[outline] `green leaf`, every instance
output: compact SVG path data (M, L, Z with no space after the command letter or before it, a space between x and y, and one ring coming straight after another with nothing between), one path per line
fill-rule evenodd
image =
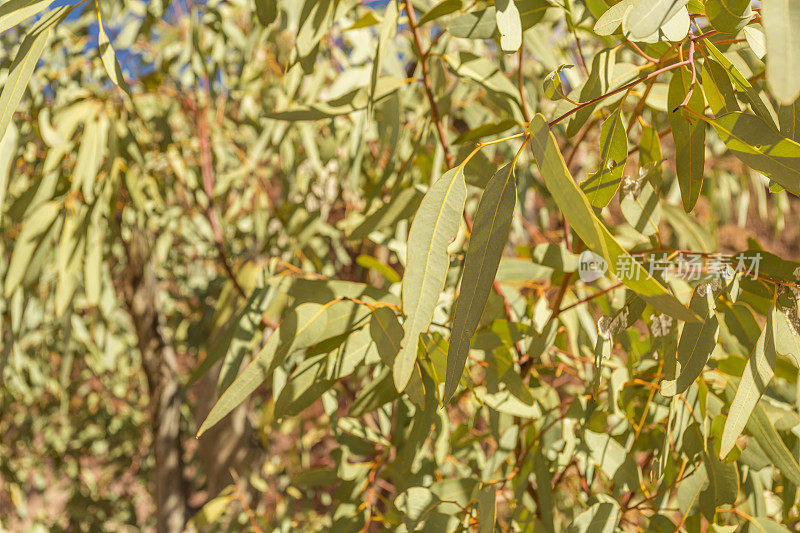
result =
M457 59L446 54L445 59L457 76L470 78L482 85L487 89L494 92L506 95L513 101L518 101L518 89L506 76L502 69L495 63L487 59L468 52L459 52Z
M287 355L294 351L308 347L322 339L328 325L328 311L337 301L324 305L309 303L299 305L287 316L270 336L262 349L250 363L225 391L215 404L198 431L197 436L201 436L206 430L213 426L243 401L265 380L270 376L277 366L281 364Z
M39 13L45 9L51 4L53 0L9 0L0 5L0 33L1 33L15 26L21 22Z
M797 30L800 25L800 3L787 0L766 0L762 2L761 14L766 38L767 54L766 77L771 92L781 104L787 105L795 101L800 95L800 71L796 68L800 60L800 34Z
M547 186L559 208L564 214L572 227L591 250L604 258L608 265L610 272L615 274L631 265L633 275L620 276L622 282L655 308L678 319L692 321L697 320L697 316L685 307L654 278L648 279L648 274L613 237L595 214L585 195L575 183L567 168L554 137L545 119L541 114L537 114L531 122L529 129L531 133L531 144L536 161Z
M130 89L123 76L115 51L105 30L99 9L97 12L98 26L98 46L101 58L107 73L114 84L130 96Z
M594 26L595 33L602 36L609 36L617 33L620 29L624 16L628 9L632 7L636 0L623 0L608 8L596 22Z
M739 111L739 105L730 78L724 68L717 62L709 58L705 63L705 68L702 83L704 93L713 114L718 116L733 112Z
M652 186L647 182L637 182L631 179L631 185L626 181L621 194L620 207L623 215L628 223L644 236L651 236L658 232L658 228L661 216L661 209L658 196Z
M652 184L656 189L660 186L662 175L661 165L663 160L659 134L652 126L643 125L639 145L639 167L642 169L647 169L647 174L652 180Z
M752 0L706 0L705 3L706 14L713 28L723 33L735 34L745 26L751 18L753 13L750 6Z
M462 6L462 0L443 0L432 7L419 19L418 24L420 26L426 23L447 15L459 10Z
M48 245L45 241L51 227L63 207L59 202L52 201L41 204L24 222L19 235L16 240L11 258L8 267L4 283L4 297L9 298L22 281L34 254L43 246Z
M777 117L772 109L767 106L767 102L762 98L763 94L757 91L737 67L711 42L705 42L704 46L714 60L722 66L738 91L742 92L745 99L750 105L754 113L766 121L773 125L777 125Z
M679 9L653 33L646 36L633 36L630 27L631 21L628 17L633 8L627 11L622 23L623 35L629 40L652 44L666 41L671 42L675 42L680 41L685 38L688 32L690 24L690 19L688 10L684 7Z
M394 226L400 221L410 218L418 208L423 195L413 187L409 187L400 191L389 200L385 202L381 201L378 208L368 214L364 220L349 233L348 238L353 239L359 239L366 238L370 233Z
M478 505L478 510L479 522L478 533L494 533L496 520L496 501L497 491L493 485L487 485L480 490L477 495Z
M567 96L563 89L561 73L564 69L570 69L574 67L574 65L568 64L562 64L555 70L548 74L543 83L544 94L551 100L556 101L567 98Z
M621 489L634 491L638 491L641 481L641 472L633 457L628 450L608 434L595 432L586 430L584 437L584 441L591 455L592 459L607 477L613 480Z
M767 457L769 457L785 477L795 485L800 485L800 467L794 455L786 446L762 405L757 403L750 418L747 422L746 428L752 435ZM735 396L734 379L728 379L725 390L725 394L731 402Z
M404 333L403 328L392 310L385 307L374 309L369 326L370 335L376 346L380 358L389 369L393 368L398 354L399 354ZM416 360L414 370L405 391L415 404L421 407L425 405L425 388L419 364Z
M447 29L450 34L456 37L476 39L489 39L495 36L498 27L495 7L490 7L483 10L467 13L454 18L449 24ZM546 11L552 5L546 0L507 0L516 4L519 16L522 32L537 24L543 18Z
M417 525L442 501L429 489L422 487L412 487L398 496L395 501L395 505L404 515L403 521L409 530L415 530Z
M625 17L627 22L626 26L631 38L635 40L645 38L655 33L686 6L688 0L636 0L631 9Z
M277 17L278 11L276 2L272 0L254 0L256 14L260 24L265 27L269 26Z
M797 142L800 142L800 100L796 100L789 105L781 105L778 110L780 129L781 134L786 137Z
M581 102L587 102L600 96L609 90L612 84L615 62L616 62L615 51L610 49L602 49L593 58L589 77L581 89L579 100ZM567 136L571 137L578 133L578 132L592 115L597 104L584 107L573 114L570 119L567 129Z
M463 167L460 166L447 172L433 184L421 202L409 232L406 267L402 283L402 307L406 317L401 352L394 364L394 380L397 391L403 391L411 376L416 360L419 335L428 329L441 292L444 288L449 262L447 247L457 234L466 199L466 185L464 179Z
M461 378L469 350L470 340L478 327L498 269L503 250L507 241L516 202L516 182L513 163L509 163L495 174L485 188L476 212L464 265L460 292L455 307L450 343L447 356L446 382L443 400L445 404L453 395Z
M501 49L507 53L511 53L515 52L520 48L522 41L522 27L519 12L514 0L496 0L495 4L496 8L496 20L497 26L500 36Z
M453 19L449 24L447 28L448 32L455 37L477 39L489 39L493 37L497 28L496 16L494 7L479 11L463 14Z
M677 354L680 365L679 372L675 380L665 380L661 382L661 393L665 396L672 396L684 392L702 372L708 359L716 345L719 332L719 321L715 312L714 293L708 284L704 284L697 287L694 292L690 304L690 309L702 318L702 322L687 323L684 327L680 337Z
M669 119L675 144L676 171L680 188L684 211L689 212L694 208L702 188L704 174L705 154L705 125L703 121L691 116L687 117L683 115L684 111L678 108L684 100L691 86L691 73L688 68L682 68L674 72L669 88L668 101ZM688 103L689 109L701 115L706 107L700 84L695 84L694 89Z
M621 117L621 111L619 108L602 123L600 138L600 169L596 172L590 173L587 179L581 183L581 188L592 206L599 208L606 207L618 190L627 159L628 149L626 130Z
M8 127L4 136L0 140L0 222L2 219L6 192L8 183L11 176L14 163L15 163L19 137L17 127L12 123Z
M783 313L774 305L767 316L767 322L747 362L725 423L719 455L722 459L733 449L736 440L744 428L752 412L774 375L777 355L775 337L777 321Z
M0 138L3 137L16 109L19 104L38 61L49 39L52 28L63 20L72 10L74 6L62 6L50 12L37 23L27 34L20 45L14 60L11 65L0 96Z
M71 300L78 281L78 276L82 266L86 242L86 210L84 206L76 210L67 210L62 228L61 236L58 243L57 256L58 280L54 299L56 316L61 317Z
M796 195L800 194L800 144L783 136L769 124L760 117L749 113L736 112L714 119L707 119L714 127L720 137L730 150L741 160L751 168L765 175L788 191Z

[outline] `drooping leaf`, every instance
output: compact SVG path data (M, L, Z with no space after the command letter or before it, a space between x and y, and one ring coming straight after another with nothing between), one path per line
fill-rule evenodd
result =
M623 274L623 269L631 268L631 275L619 275L621 281L655 308L678 319L693 321L697 320L696 315L685 307L656 280L650 277L641 265L635 261L615 239L595 215L586 197L574 181L567 168L554 137L545 118L538 113L531 122L529 129L531 133L531 144L535 158L548 189L571 225L590 250L599 255L606 261L610 272Z
M24 277L32 258L39 248L47 245L45 241L51 226L54 222L62 207L58 202L52 201L41 204L25 221L17 238L4 281L4 297L9 298L22 281Z
M37 63L49 39L53 27L62 21L72 10L74 6L62 6L53 10L46 15L28 32L20 45L14 60L11 65L0 96L0 139L2 139L17 107L20 102Z
M772 93L780 103L786 105L790 104L800 96L800 72L796 67L800 59L800 33L796 32L800 24L800 3L784 0L763 0L761 14L766 37L767 55L766 75L769 88Z
M722 115L740 110L730 78L723 67L716 61L710 59L705 62L705 68L702 82L703 90L712 112L716 116Z
M461 166L447 172L433 184L421 202L409 232L406 267L402 283L402 307L406 317L401 351L394 365L394 380L398 391L403 391L410 378L415 364L419 335L427 330L444 284L449 264L447 247L456 236L462 215L466 198L466 186Z
M478 533L493 533L495 529L496 518L497 492L496 488L492 485L487 485L480 490L477 497L478 501L479 524Z
M45 9L51 4L53 0L9 0L0 5L0 33L12 28L21 22L39 13Z
M496 0L495 4L496 10L496 21L498 30L500 34L500 41L502 50L507 53L512 53L518 50L521 45L522 39L522 29L520 17L516 4L513 0Z
M122 73L117 57L116 53L104 27L100 11L97 11L98 27L98 46L102 62L110 79L116 85L127 94L130 95L130 89Z
M767 457L771 459L776 467L795 485L800 485L800 467L794 455L787 447L761 403L757 403L746 425L746 430L751 433ZM736 388L734 379L728 379L725 390L726 396L731 402L735 396Z
M335 330L329 326L328 312L338 301L324 305L309 303L299 305L287 316L270 336L264 346L251 362L224 392L203 422L197 433L198 437L219 421L243 401L265 380L271 375L274 370L290 352L308 347Z
M774 305L767 316L767 322L747 362L728 415L722 435L719 455L722 459L733 449L736 440L744 428L755 406L765 391L775 372L775 366L777 355L775 337L777 322L781 311Z
M684 100L691 87L691 73L688 68L682 68L675 71L669 86L668 106L669 118L676 151L676 171L680 187L683 206L686 212L691 211L695 206L703 185L705 154L705 123L696 117L684 115L685 111L678 108ZM703 114L705 107L705 102L700 84L695 84L687 106L696 113Z
M701 322L687 323L684 327L679 340L677 354L680 370L675 380L664 380L661 384L661 393L666 396L671 396L684 392L702 372L708 359L716 344L719 331L719 321L715 312L714 294L709 285L704 284L695 289L689 306L696 314L702 318Z
M451 337L447 357L447 372L443 402L449 401L456 389L460 380L469 350L470 340L477 329L493 284L508 235L516 203L516 182L513 163L509 163L495 174L485 188L475 215L472 232L465 260L460 292L455 307Z
M373 311L369 326L370 335L374 342L380 358L389 369L393 369L397 357L400 352L404 331L393 311L384 306ZM416 360L414 370L405 391L415 404L421 407L425 405L425 388L419 364Z

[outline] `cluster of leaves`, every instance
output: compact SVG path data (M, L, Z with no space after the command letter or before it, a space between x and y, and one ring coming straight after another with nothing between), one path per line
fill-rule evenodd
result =
M249 398L267 454L288 433L298 444L267 461L248 480L263 497L248 505L235 485L210 500L190 522L199 528L234 516L248 527L423 530L671 531L788 530L800 523L798 375L800 364L800 263L774 254L787 249L778 237L800 194L800 70L800 5L784 1L688 0L522 0L360 3L356 0L206 2L200 6L154 2L86 9L12 0L0 5L0 40L25 33L6 70L0 100L0 270L2 289L4 403L24 401L43 348L63 354L60 394L73 394L68 378L77 341L96 357L112 357L125 377L135 374L118 348L141 348L126 322L131 235L151 232L166 334L185 370L183 390L218 367L216 404L193 428L202 436ZM113 45L146 64L125 81L103 21L125 19ZM693 277L657 268L658 253L677 260L691 254L706 259ZM721 251L758 264L757 272L708 267ZM590 280L579 275L584 250L603 260L608 272ZM759 216L768 229L746 240L742 233ZM41 328L52 321L58 342L45 343Z

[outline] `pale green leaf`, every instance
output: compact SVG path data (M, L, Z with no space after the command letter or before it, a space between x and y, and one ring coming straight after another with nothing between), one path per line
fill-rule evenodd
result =
M639 39L647 37L655 33L681 10L686 6L688 0L636 0L631 9L626 15L627 29L633 39Z
M627 222L644 236L651 236L658 232L659 224L661 217L661 208L658 195L650 184L645 181L637 182L633 181L629 186L626 181L621 192L620 209Z
M752 412L774 375L777 356L775 338L777 323L782 313L777 307L772 307L767 317L767 322L747 362L725 423L719 456L723 458L733 449L736 440L744 428Z
M98 46L102 62L111 81L127 94L130 95L130 89L123 75L113 46L105 30L101 17L100 11L97 11L98 25Z
M406 267L402 283L402 308L406 316L401 352L394 364L394 378L397 389L401 391L406 387L415 365L419 335L427 330L440 295L444 287L449 263L447 247L456 236L462 215L466 198L466 187L462 166L447 172L433 184L421 202L409 232Z
M713 28L723 33L735 34L745 26L752 16L751 4L751 0L706 0L705 3L706 14Z
M47 245L45 239L52 224L63 207L59 202L52 201L41 204L24 222L19 235L16 240L11 258L6 274L4 284L4 295L8 299L23 280L31 259L40 247Z
M250 395L263 381L267 379L288 354L296 350L308 347L321 339L327 324L327 310L337 302L324 305L309 303L300 305L291 312L271 335L261 350L252 361L223 393L203 422L197 434L198 437L212 427Z
M21 22L39 13L45 9L51 4L53 0L9 0L0 5L0 33L1 33L17 25Z
M609 36L619 31L622 23L623 18L628 9L632 7L636 0L623 0L608 8L596 22L594 26L594 30L598 35Z
M626 130L619 109L607 118L602 124L600 138L600 167L598 171L589 174L586 180L581 183L581 188L592 206L600 208L606 207L618 190L627 159L628 149Z
M30 78L41 55L49 39L52 28L67 16L74 6L62 6L52 11L45 16L28 32L20 45L14 60L9 68L9 72L0 95L0 138L3 137L17 107L22 98Z
M714 293L707 284L698 286L693 293L689 308L702 318L702 322L688 323L684 326L678 345L677 354L680 370L675 380L665 380L661 382L661 393L666 396L672 396L684 392L702 372L717 342L719 331L719 321L715 312Z
M496 8L496 20L497 26L500 36L501 49L507 53L512 53L517 51L521 45L522 41L522 29L520 15L514 0L496 0L495 4Z
M797 30L800 26L800 3L790 0L763 0L761 10L762 22L766 36L767 58L766 73L768 85L772 93L781 104L788 105L797 99L800 94L800 70L796 67L800 61L800 34Z
M800 194L800 144L783 136L769 124L760 117L749 113L734 112L715 119L709 119L720 137L734 154L751 168L765 175L793 194Z
M617 524L619 520L619 506L614 502L600 502L593 505L578 515L569 526L566 533L613 533L616 529Z

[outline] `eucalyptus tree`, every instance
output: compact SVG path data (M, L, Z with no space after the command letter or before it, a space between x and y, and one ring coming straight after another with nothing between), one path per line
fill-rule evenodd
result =
M99 399L121 399L131 407L110 417L127 431L112 464L137 455L149 464L135 478L150 487L156 511L128 510L113 501L101 524L136 521L166 531L196 528L379 530L652 531L792 530L799 523L798 401L800 265L794 224L800 191L799 56L800 5L776 0L477 0L359 2L355 0L143 2L50 5L48 1L10 0L0 6L4 58L0 102L0 205L4 431L34 439L48 417ZM0 469L23 524L19 495L33 493L17 449L9 446L10 463ZM87 437L65 421L60 435L44 434L47 450L73 449ZM41 517L45 525L89 526L74 507L63 517ZM92 396L73 383L95 383ZM146 425L146 447L134 435ZM31 407L35 424L19 408Z

